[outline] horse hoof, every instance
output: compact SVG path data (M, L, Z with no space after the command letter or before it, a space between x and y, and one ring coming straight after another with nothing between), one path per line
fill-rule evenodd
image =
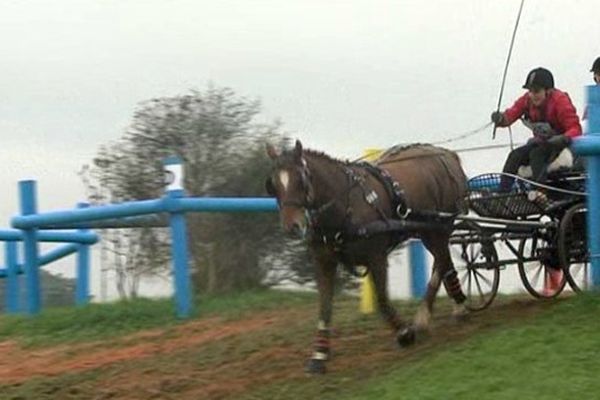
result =
M452 318L456 324L461 324L468 321L470 317L470 315L469 311L465 309L466 310L457 311L452 314Z
M316 359L309 359L307 363L305 368L305 372L312 375L321 375L326 373L326 367L325 362L324 360Z
M416 335L415 331L413 327L409 326L401 330L397 333L396 339L399 346L403 348L408 347L414 344L415 343Z

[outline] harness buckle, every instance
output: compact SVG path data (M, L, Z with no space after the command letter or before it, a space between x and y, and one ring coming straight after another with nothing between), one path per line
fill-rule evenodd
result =
M342 245L344 241L343 236L343 232L339 231L335 233L331 239L329 239L327 234L323 234L321 237L323 244L327 245L331 244L332 245L337 249L338 247L336 246Z
M334 236L334 242L337 244L342 244L343 242L342 232L340 231L338 231Z
M401 202L396 208L396 214L399 218L404 219L408 217L408 215L413 211L403 202Z
M366 193L365 197L366 202L371 205L378 201L378 196L376 192L373 190L372 190L367 194Z

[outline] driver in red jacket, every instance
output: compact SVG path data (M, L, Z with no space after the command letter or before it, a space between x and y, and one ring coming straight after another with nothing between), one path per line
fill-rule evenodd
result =
M530 70L523 87L529 91L522 96L509 108L502 112L497 111L492 113L491 119L498 127L508 127L521 117L525 125L532 128L534 137L529 140L526 144L513 150L509 154L503 169L504 173L516 174L521 165L530 165L533 173L532 179L538 182L545 182L548 164L553 161L564 148L570 145L572 138L582 135L582 130L576 110L567 93L554 88L554 79L550 71L542 67ZM501 190L509 191L514 179L503 175L500 185Z

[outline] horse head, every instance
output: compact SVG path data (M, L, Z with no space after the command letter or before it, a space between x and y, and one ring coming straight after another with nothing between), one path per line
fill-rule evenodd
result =
M303 237L307 232L309 221L307 216L308 210L313 202L314 193L310 177L310 171L303 155L302 143L297 139L294 149L278 153L271 144L267 144L267 153L274 163L274 168L271 175L267 179L265 183L267 193L276 198L279 206L282 225L286 232Z

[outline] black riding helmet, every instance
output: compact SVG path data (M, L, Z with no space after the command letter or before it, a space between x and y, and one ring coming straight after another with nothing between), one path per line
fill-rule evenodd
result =
M590 68L590 72L599 73L600 73L600 57L598 57L594 62L591 69Z
M554 79L552 73L548 70L542 67L538 67L530 71L527 76L525 83L523 86L524 89L538 88L549 89L554 89Z

